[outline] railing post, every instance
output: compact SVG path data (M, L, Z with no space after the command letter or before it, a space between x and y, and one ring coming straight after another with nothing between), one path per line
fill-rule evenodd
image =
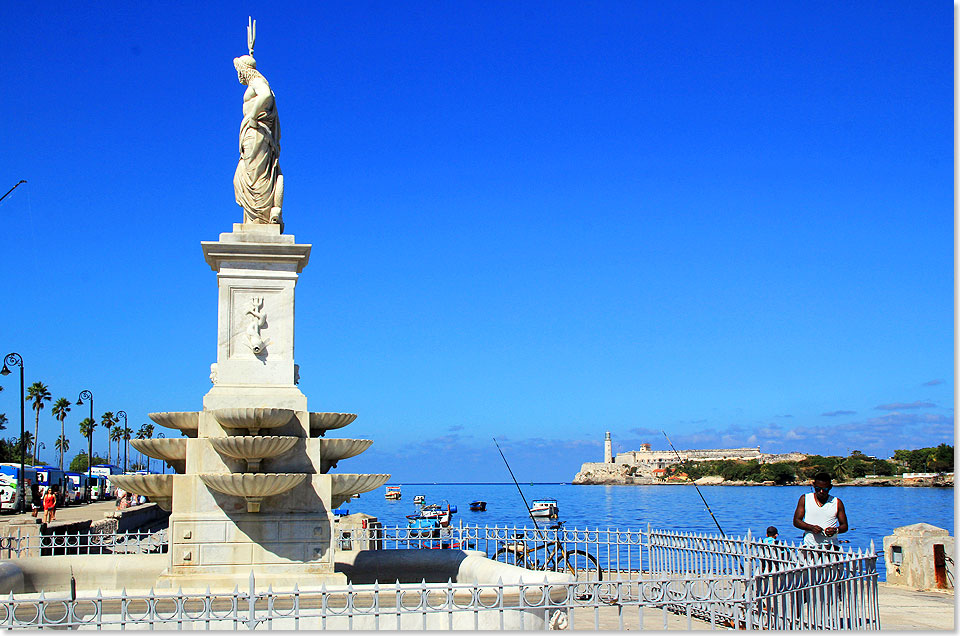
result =
M745 625L747 630L753 629L754 586L754 577L753 573L752 562L749 557L745 559L744 568L745 583L744 592L744 607L743 605ZM749 545L749 530L748 532L747 543L744 545Z
M254 571L251 569L249 577L248 617L246 623L247 628L252 630L256 628L256 610L255 606L256 602L255 589L255 578Z
M652 553L651 542L652 544L651 535L651 525L648 521L647 528L646 536L647 546L647 552L648 572L652 575L654 571L654 563ZM642 552L642 544L641 546L641 554Z

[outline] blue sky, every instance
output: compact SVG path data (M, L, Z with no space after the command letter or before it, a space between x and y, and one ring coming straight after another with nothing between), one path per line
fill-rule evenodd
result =
M27 383L43 380L56 398L92 389L97 412L125 409L135 430L152 411L199 410L216 350L216 281L198 246L242 219L232 193L242 95L231 59L246 52L246 16L258 19L256 59L276 94L281 122L286 231L314 247L297 289L296 357L311 410L359 413L342 435L376 440L369 451L339 467L348 472L392 472L398 481L502 481L510 479L491 440L497 437L520 480L567 481L583 462L602 458L602 434L612 431L616 450L665 446L662 429L681 447L760 445L763 451L891 454L894 449L953 443L952 6L941 2L764 3L552 2L492 3L160 3L149 6L109 2L94 8L56 3L10 7L0 28L5 74L0 190L28 181L3 202L4 319L0 347L24 355ZM17 388L14 374L3 380L0 408L17 428ZM84 446L76 429L87 408L76 406L66 421L72 455ZM40 438L51 448L58 426L45 409Z

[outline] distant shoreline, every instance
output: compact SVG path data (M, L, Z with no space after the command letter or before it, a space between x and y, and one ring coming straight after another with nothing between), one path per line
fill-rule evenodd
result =
M908 482L904 483L902 479L887 479L859 480L844 482L833 482L833 486L854 487L893 487L916 488L954 488L953 480L936 482L926 481ZM572 485L588 486L694 486L694 481L635 481L628 483L621 481L597 481L575 483ZM697 483L698 486L733 486L756 487L807 486L811 484L804 482L795 482L783 484L732 480L724 480L719 482Z

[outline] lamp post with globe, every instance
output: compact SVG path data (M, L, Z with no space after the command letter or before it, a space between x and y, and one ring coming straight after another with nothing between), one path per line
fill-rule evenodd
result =
M90 497L92 474L91 468L92 464L92 433L94 421L93 418L93 393L87 389L80 392L76 405L83 405L84 398L89 402L90 413L89 417L91 425L88 435L88 453L87 457L88 469L87 482L84 499L86 503L90 503Z
M25 401L24 392L24 370L22 357L17 353L10 353L5 356L3 366L0 375L6 376L11 373L7 365L18 366L20 371L20 387L21 391L20 402L20 470L17 482L17 497L16 512L22 512L25 508L25 479L24 456L25 451L24 436L24 405Z

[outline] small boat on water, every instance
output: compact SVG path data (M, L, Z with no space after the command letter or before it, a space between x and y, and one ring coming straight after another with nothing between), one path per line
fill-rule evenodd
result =
M531 517L555 519L558 518L559 512L558 503L556 499L542 499L540 500L533 500L529 512Z
M423 495L416 495L413 501L415 505L420 505L424 504L425 500L425 496Z
M452 515L457 512L457 507L445 501L441 504L420 504L417 514L407 515L408 523L408 527L420 527L413 525L424 520L436 520L441 528L449 526Z
M486 502L478 500L477 501L473 501L468 505L471 511L486 511Z
M400 500L402 496L401 487L397 485L386 485L385 499L390 500Z

